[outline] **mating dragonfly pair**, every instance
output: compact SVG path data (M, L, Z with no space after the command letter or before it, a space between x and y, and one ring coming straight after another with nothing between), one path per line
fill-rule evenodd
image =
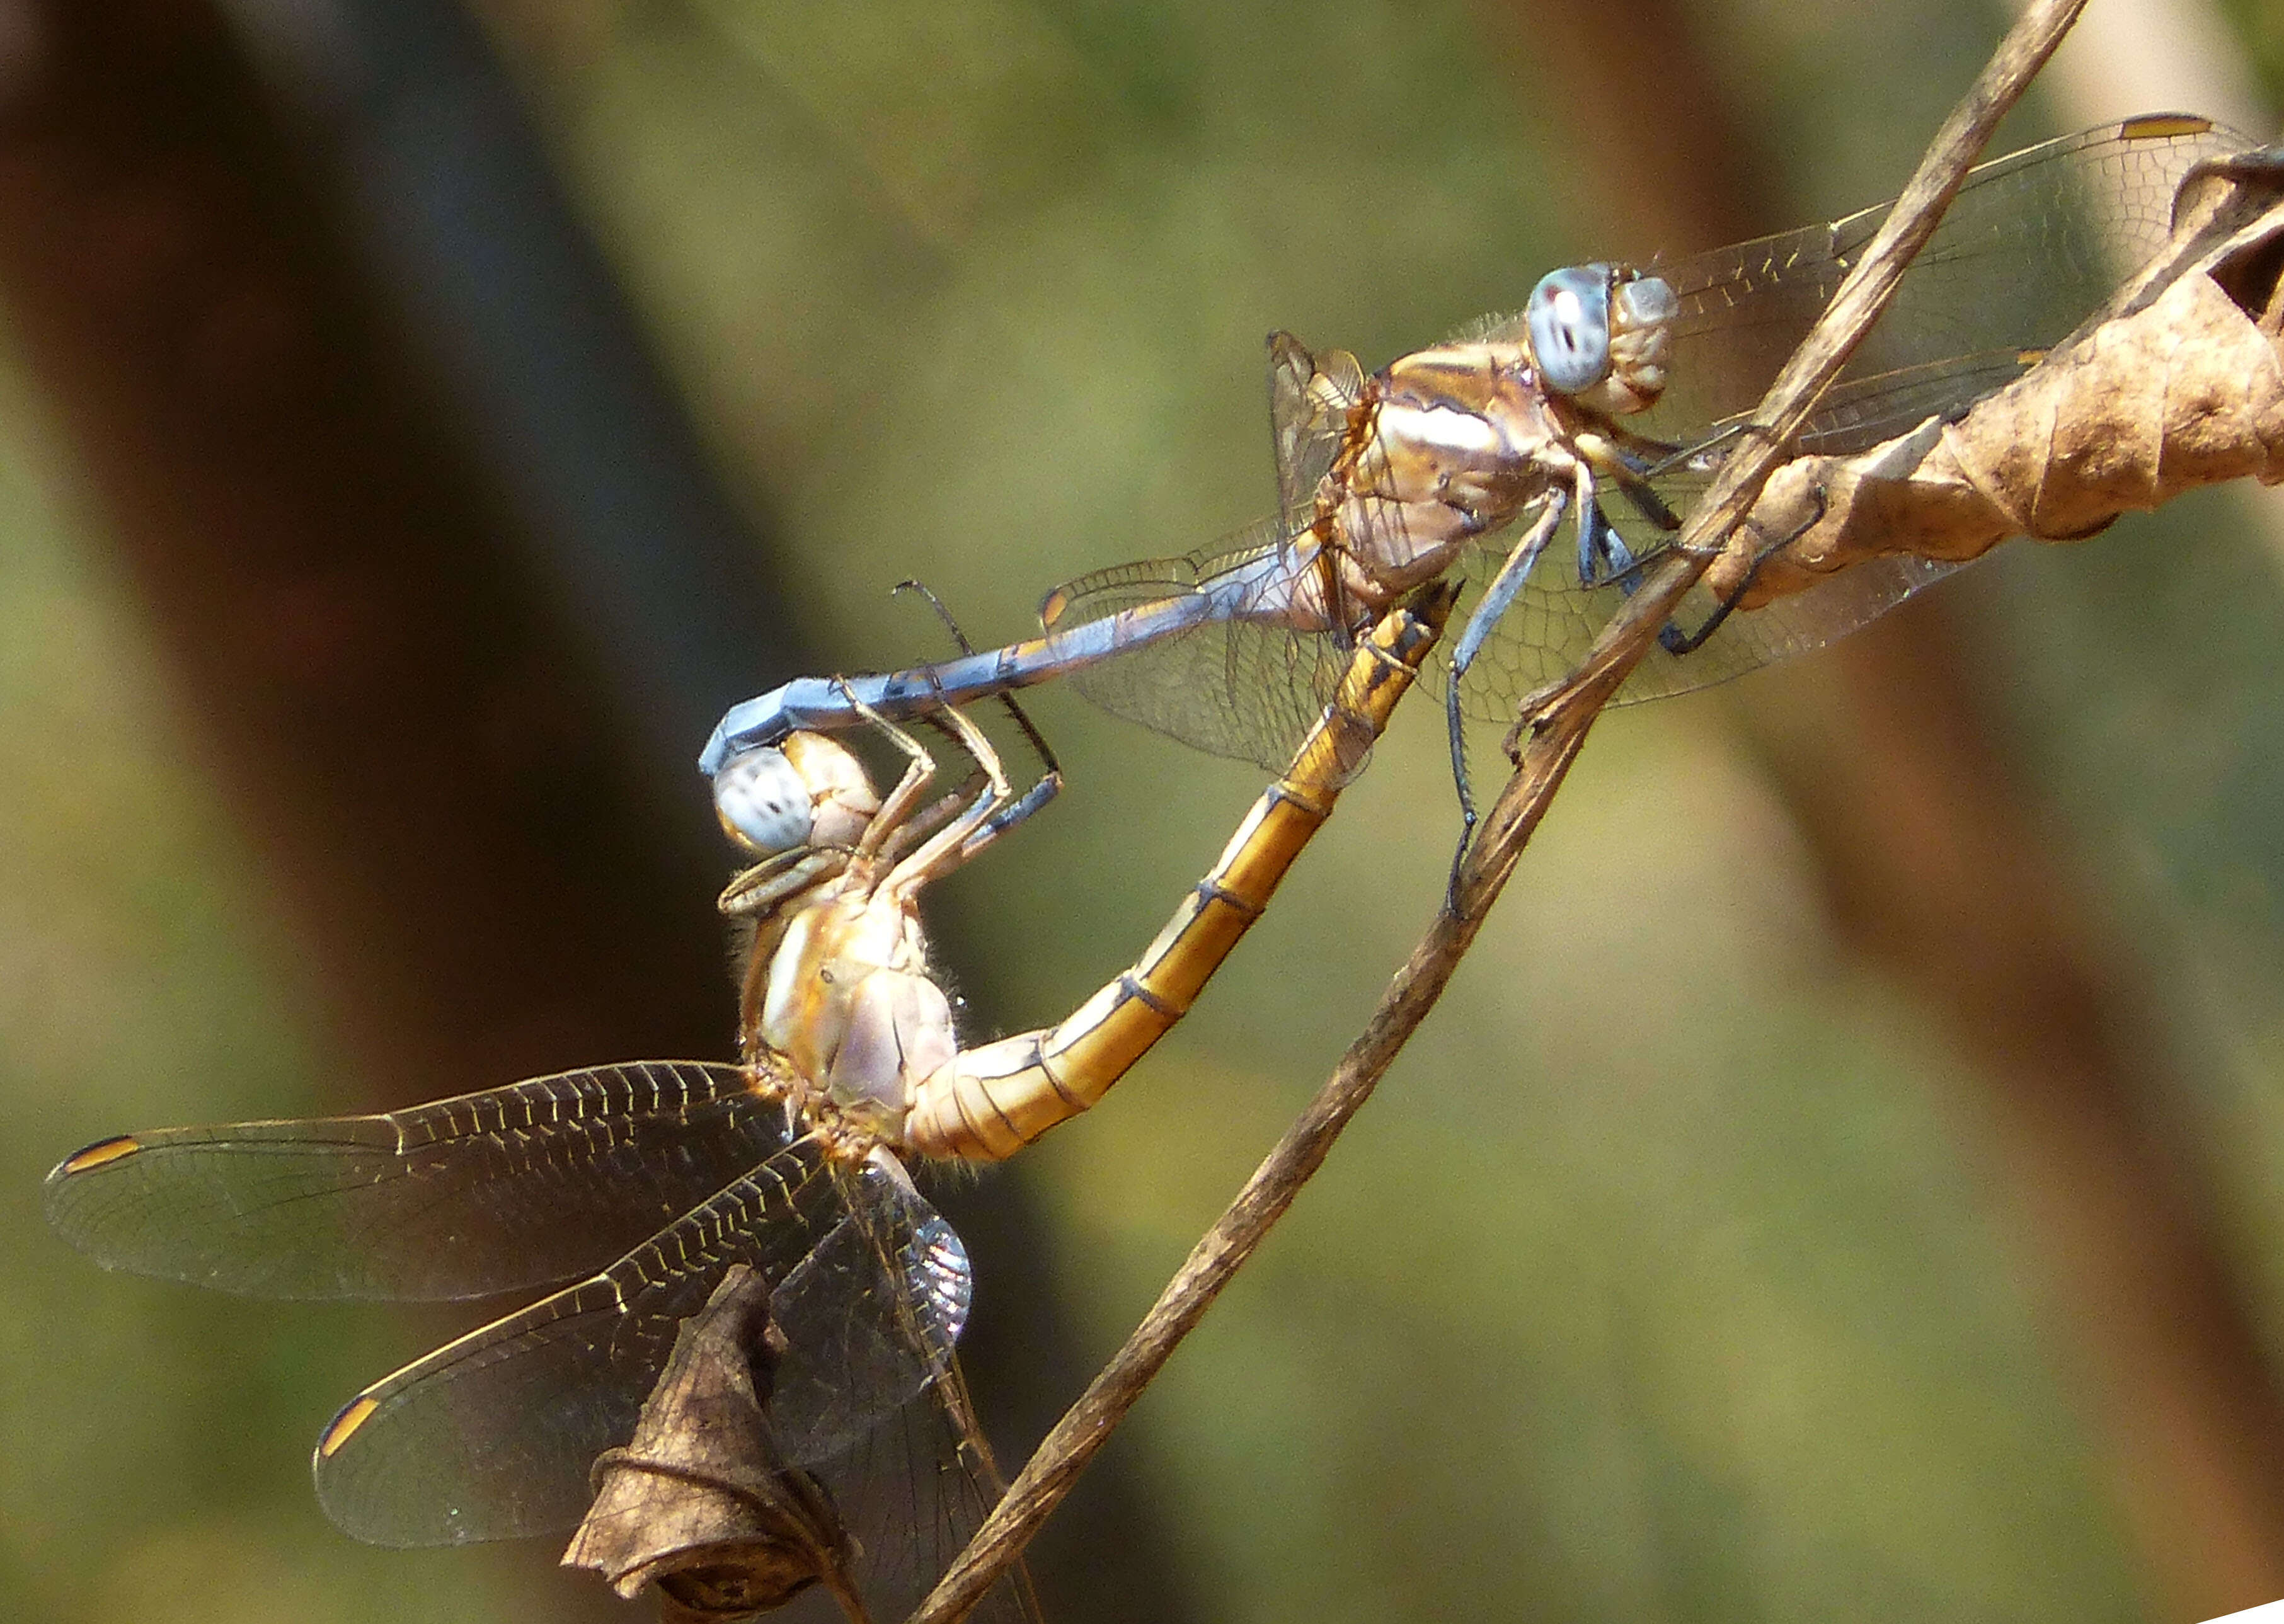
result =
M450 1543L563 1531L589 1513L595 1462L623 1455L683 1326L731 1280L757 1283L747 1348L776 1480L827 1527L782 1591L822 1580L852 1612L887 1615L930 1582L996 1484L952 1357L973 1284L959 1239L914 1189L901 1156L997 1159L1096 1101L1187 1008L1324 818L1462 600L1467 605L1444 679L1456 767L1463 714L1498 715L1576 658L1643 563L1601 509L1606 487L1662 531L1719 458L1722 426L1751 406L1886 215L1885 208L1656 268L1581 267L1545 278L1525 312L1365 375L1352 357L1273 340L1271 378L1281 511L1211 551L1104 570L1050 595L1042 638L889 675L795 683L727 714L703 757L724 825L755 860L721 901L754 933L742 982L740 1062L646 1062L597 1067L386 1115L142 1133L88 1146L50 1175L50 1222L106 1265L270 1297L446 1300L575 1283L435 1352L360 1394L322 1433L314 1464L321 1502L345 1531L384 1545ZM1099 703L1216 753L1289 764L1144 956L1058 1027L963 1050L917 923L920 890L984 850L1053 794L1054 771L1021 794L959 706L1064 674ZM2202 119L2140 118L2020 152L1975 171L1876 332L1808 426L1803 449L1845 452L1967 404L2018 375L2098 301L2122 262L2163 240L2174 186L2194 163L2246 145ZM1732 617L1699 649L1653 652L1620 698L1647 699L1703 685L1850 631L1944 572L1939 564L1866 565L1801 597ZM862 726L897 746L907 767L885 799L826 730ZM926 718L973 766L962 787L930 803L934 761L900 722ZM1578 535L1575 572L1535 567L1566 518Z

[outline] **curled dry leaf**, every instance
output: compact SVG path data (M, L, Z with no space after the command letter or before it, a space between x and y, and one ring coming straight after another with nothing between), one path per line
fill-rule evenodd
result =
M849 1572L855 1549L821 1483L783 1460L768 1421L772 1370L784 1342L769 1317L769 1291L760 1277L741 1264L730 1271L701 1312L681 1325L667 1367L643 1410L631 1442L598 1456L593 1469L597 1497L562 1558L564 1565L596 1569L621 1597L630 1599L655 1584L665 1624L726 1624L776 1608L814 1584L826 1585L856 1624L867 1622Z
M1749 608L1804 589L1849 565L1887 553L1964 562L2016 534L2045 541L2077 541L2101 531L2123 511L2152 509L2192 488L2249 476L2272 485L2284 479L2284 354L2279 354L2278 275L2284 263L2284 181L2265 152L2202 168L2185 183L2172 241L2110 305L2114 311L1952 424L1931 419L1911 433L1850 457L1803 457L1779 469L1706 577L1713 590Z

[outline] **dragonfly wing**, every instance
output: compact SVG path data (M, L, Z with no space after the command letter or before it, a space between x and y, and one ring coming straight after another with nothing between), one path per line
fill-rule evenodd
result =
M1803 429L1803 450L1842 455L1881 442L1934 416L1951 417L2018 377L2103 303L2124 274L2166 239L2173 192L2192 165L2249 144L2205 120L2158 115L2108 125L2014 153L1973 170L1927 247L1907 270L1893 302ZM1891 209L1884 204L1840 220L1653 266L1673 287L1678 304L1667 391L1656 408L1628 424L1654 440L1715 449L1656 482L1661 497L1686 515L1719 458L1718 434L1755 406ZM1846 635L1957 566L1891 558L1858 566L1800 596L1734 615L1701 650L1678 659L1654 649L1617 696L1621 704L1706 686ZM1622 600L1615 588L1587 589L1544 569L1472 669L1464 701L1470 713L1511 720L1518 699L1565 673ZM1678 623L1693 629L1714 606L1701 589L1686 603Z
M2210 121L2158 116L2106 125L2004 157L1973 169L1930 241L1908 269L1889 308L1840 377L1841 387L1967 356L2039 350L2061 341L2169 232L2173 191L2194 163L2251 144ZM1652 437L1688 441L1705 428L1751 410L1892 208L1886 203L1836 221L1653 266L1673 287L1679 308L1665 398L1638 425ZM1968 393L1924 410L1954 410L1976 397Z
M701 1309L731 1264L746 1263L774 1288L847 1217L847 1208L817 1141L804 1137L695 1207L600 1273L466 1335L375 1384L346 1407L323 1436L313 1461L318 1495L332 1519L353 1537L389 1547L453 1544L560 1532L574 1526L590 1503L589 1468L601 1450L624 1443L671 1350L679 1322Z
M403 1546L461 1543L558 1532L575 1525L591 1503L591 1466L602 1451L625 1443L672 1350L679 1323L701 1309L732 1264L748 1265L770 1289L770 1311L788 1345L776 1368L770 1419L787 1463L820 1469L847 1509L866 1495L910 1504L917 1494L951 1492L935 1485L871 1487L860 1480L876 1472L911 1469L872 1449L875 1434L900 1435L888 1418L945 1381L969 1297L967 1257L957 1237L892 1164L836 1167L810 1137L798 1142L651 1238L606 1271L457 1340L378 1383L347 1406L322 1439L314 1463L320 1503L345 1532L372 1543ZM960 1491L988 1503L989 1490Z
M1002 1487L974 1423L951 1347L966 1319L972 1285L966 1250L945 1221L915 1193L901 1168L881 1152L860 1167L829 1167L794 1199L815 1243L761 1298L777 1350L758 1388L769 1439L709 1455L700 1438L679 1446L677 1458L753 1460L757 1456L815 1479L852 1542L849 1574L872 1618L902 1618L938 1579L995 1502ZM581 1543L638 1550L677 1528L671 1519L639 1533L601 1533L593 1511L584 1512ZM1027 1619L1028 1585L1020 1576L999 1586L983 1617ZM619 1501L634 1515L661 1516L655 1500ZM686 1409L675 1418L684 1427L708 1425L704 1412ZM591 1425L578 1447L589 1448L606 1433ZM727 1262L708 1266L708 1279L725 1277ZM752 1425L751 1415L740 1413L728 1424Z
M874 1620L906 1618L946 1571L995 1504L1005 1487L974 1422L960 1367L954 1360L930 1383L926 1398L886 1417L843 1456L810 1470L825 1484L844 1524L861 1548L854 1569L859 1591ZM1027 1570L1020 1563L991 1589L972 1617L998 1624L1036 1620L1040 1613Z
M770 1311L788 1346L775 1371L771 1423L788 1459L807 1465L825 1482L862 1553L856 1565L858 1588L874 1618L908 1615L957 1556L1005 1489L952 1351L972 1300L972 1273L964 1243L883 1152L858 1169L841 1169L847 1218L776 1292ZM1037 1616L1027 1574L1019 1568L995 1588L976 1617L1013 1620Z
M1336 349L1314 355L1290 333L1277 332L1269 338L1271 400L1274 459L1279 479L1280 514L1288 535L1304 531L1314 519L1317 488L1336 458L1346 433L1349 410L1362 396L1364 371L1353 355Z
M569 1279L599 1268L783 1147L788 1136L783 1108L755 1093L750 1075L734 1065L658 1061L591 1067L381 1115L158 1130L102 1142L65 1160L46 1181L46 1214L56 1230L105 1265L254 1296L286 1299L441 1300L484 1295Z
M1072 683L1096 705L1211 753L1281 770L1336 687L1348 657L1334 639L1318 633L1294 631L1280 621L1278 602L1289 595L1293 573L1277 522L1264 520L1208 551L1118 566L1080 578L1049 595L1048 630L1058 631L1171 597L1203 594L1216 598L1215 612L1182 631L1072 673Z
M1764 608L1733 613L1700 649L1678 657L1654 644L1613 700L1621 706L1693 691L1831 643L1865 625L1963 566L1905 556L1872 559ZM1570 672L1624 600L1616 586L1582 588L1568 572L1545 569L1534 577L1467 674L1462 691L1462 710L1475 719L1511 724L1525 698ZM1701 585L1685 599L1677 623L1692 631L1717 607L1711 594ZM1470 581L1482 582L1498 560L1483 557L1470 563Z
M787 1459L797 1464L812 1464L842 1453L878 1421L883 1409L911 1397L949 1366L972 1299L972 1271L964 1243L883 1152L882 1159L839 1175L846 1185L843 1216L776 1288L770 1312L788 1342L775 1374L772 1423Z

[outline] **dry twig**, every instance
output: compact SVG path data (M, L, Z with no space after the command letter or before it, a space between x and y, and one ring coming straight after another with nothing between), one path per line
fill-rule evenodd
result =
M2002 114L2014 103L2075 19L2085 0L2048 0L2024 13L1941 131L1866 254L1772 387L1755 421L1764 426L1724 467L1665 562L1604 630L1573 675L1529 706L1513 737L1517 769L1493 807L1447 908L1439 914L1326 1083L1196 1247L1133 1333L1043 1442L997 1508L911 1619L911 1624L952 1624L976 1604L1054 1510L1128 1409L1315 1171L1448 982L1601 710L1748 511L1813 403L1871 326Z

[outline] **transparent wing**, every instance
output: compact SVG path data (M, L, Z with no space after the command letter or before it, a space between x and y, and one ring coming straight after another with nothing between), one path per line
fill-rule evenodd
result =
M1329 699L1347 663L1347 649L1334 636L1294 631L1274 621L1270 596L1288 591L1291 578L1277 521L1264 520L1201 552L1115 566L1075 580L1051 595L1050 632L1106 618L1144 603L1203 592L1216 597L1218 613L1189 629L1074 672L1072 682L1095 704L1213 754L1255 762L1280 771Z
M804 1465L846 1448L852 1437L926 1388L946 1367L957 1327L945 1273L962 1274L938 1256L937 1215L897 1177L833 1166L814 1136L801 1139L664 1229L603 1272L465 1336L374 1385L344 1409L322 1438L313 1464L320 1501L337 1526L366 1542L396 1546L452 1544L560 1532L574 1526L591 1501L590 1466L603 1450L625 1442L672 1348L678 1323L701 1308L731 1264L747 1264L772 1288L794 1286L791 1385L810 1391L789 1400L777 1429L788 1460Z
M897 1165L883 1152L853 1178L857 1198L846 1200L847 1214L779 1284L770 1300L771 1315L788 1341L773 1378L772 1419L789 1457L799 1464L840 1455L873 1427L885 1402L899 1402L950 1365L954 1344L966 1323L973 1293L972 1269L965 1246L949 1223L914 1192Z
M1849 394L1857 404L1825 432L1852 426L1866 445L1910 427L1931 410L1953 410L1999 384L2019 352L2037 352L2063 340L2168 234L2174 191L2194 163L2251 146L2246 138L2200 117L2152 115L2101 126L2012 153L1973 170L1871 335L1849 363L1827 406ZM1668 389L1657 408L1629 424L1654 437L1687 443L1754 406L1892 209L1889 202L1830 222L1649 266L1673 287L1678 306ZM1519 316L1494 325L1494 333L1520 331ZM1857 445L1828 442L1813 449L1846 450Z
M1613 700L1622 706L1709 687L1786 658L1825 645L1875 619L1911 595L1962 566L1909 557L1872 560L1763 609L1733 615L1701 649L1678 658L1655 644ZM1624 600L1616 586L1582 589L1570 571L1545 567L1511 608L1484 654L1468 671L1461 693L1463 712L1473 719L1512 723L1524 698L1568 674ZM1694 629L1716 605L1701 585L1685 599L1679 624ZM1486 581L1496 560L1480 556L1467 567L1470 582ZM1463 618L1477 589L1471 585L1455 613Z
M847 1570L872 1619L903 1618L942 1574L997 1498L1002 1485L974 1418L950 1344L965 1323L973 1284L966 1249L946 1222L912 1196L899 1167L881 1155L842 1189L849 1213L763 1301L779 1339L765 1380L755 1385L764 1412L727 1416L718 1424L765 1426L767 1444L747 1438L712 1451L696 1438L676 1447L677 1458L777 1463L815 1479L855 1550ZM674 1520L618 1538L598 1534L599 1512L589 1511L581 1538L606 1549L640 1550L678 1528ZM980 1617L1029 1619L1028 1583L1019 1575L997 1588ZM881 1410L878 1394L918 1386L920 1399ZM708 1425L703 1411L680 1411L682 1426ZM657 1517L653 1503L636 1501L630 1514ZM810 1613L838 1616L819 1594ZM788 1458L794 1454L813 1457L804 1469Z
M926 1398L886 1417L846 1453L815 1468L862 1551L854 1567L859 1589L874 1620L906 1618L966 1546L1005 1487L975 1425L962 1374L955 1359L932 1379ZM972 1617L1005 1624L1040 1616L1027 1570L1020 1564L989 1592Z
M591 1067L381 1115L158 1130L102 1142L68 1159L48 1176L44 1205L51 1226L104 1265L254 1296L289 1299L442 1300L486 1295L574 1278L599 1268L783 1148L789 1137L783 1109L756 1095L738 1066L658 1061Z
M1311 523L1317 488L1338 456L1351 409L1361 395L1365 381L1362 369L1353 354L1335 349L1314 355L1292 335L1279 331L1269 338L1271 399L1273 450L1279 487L1279 510L1287 534L1298 534Z
M2014 153L1974 170L1928 246L1906 273L1894 302L1806 425L1803 450L1844 455L1905 432L1931 416L1952 416L2015 379L2095 311L2126 272L2165 241L2174 191L2193 164L2250 144L2205 120L2155 116L2099 128ZM1887 204L1833 222L1655 266L1673 284L1680 307L1669 389L1657 409L1628 426L1673 443L1700 443L1754 406L1891 209ZM1622 704L1701 688L1836 640L1959 566L1898 558L1858 566L1804 593L1732 618L1703 648L1680 659L1654 650L1617 696ZM1544 566L1470 671L1462 705L1472 714L1511 721L1515 699L1566 672L1623 599L1615 588L1583 589L1561 570ZM1661 496L1686 516L1719 453L1657 482ZM1714 606L1705 592L1692 594L1678 623L1693 629ZM1621 512L1620 526L1638 543L1656 539ZM1479 556L1467 565L1477 581L1497 560Z

